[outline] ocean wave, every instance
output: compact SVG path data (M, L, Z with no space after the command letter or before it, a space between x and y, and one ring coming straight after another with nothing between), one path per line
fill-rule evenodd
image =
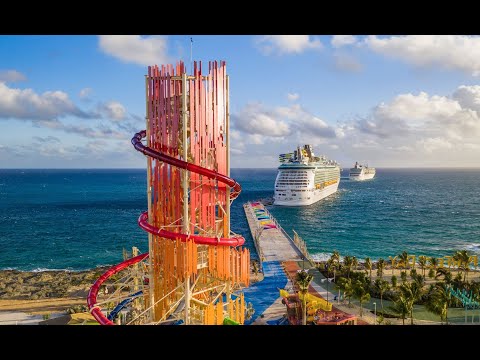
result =
M326 261L331 258L329 257L333 254L331 253L314 253L316 254L311 254L311 255L315 262L316 261Z
M78 272L82 270L63 269L53 268L44 268L38 267L40 268L35 268L31 270L28 271L33 272L39 272L56 271L73 272Z
M42 272L49 272L53 271L60 272L60 271L65 272L70 272L75 273L79 272L90 271L103 268L110 267L113 265L111 264L101 264L96 266L88 268L75 269L67 268L49 268L39 267L32 269L26 269L24 268L22 269L18 267L8 267L0 268L0 271L9 271L30 272L35 272L33 273Z
M323 261L328 261L330 258L332 254L333 253L313 253L315 254L311 254L311 256L313 259L313 260L318 262ZM365 259L361 258L357 258L357 259L359 263L363 263ZM340 255L340 259L341 263L344 259L344 256ZM375 259L371 259L372 261L376 261Z
M474 243L470 244L466 244L461 247L464 249L478 253L480 253L480 243Z

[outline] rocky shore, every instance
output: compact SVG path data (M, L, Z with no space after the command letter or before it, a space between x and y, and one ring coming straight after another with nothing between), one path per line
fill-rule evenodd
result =
M55 298L69 298L86 297L90 287L99 276L109 268L107 267L101 267L90 270L76 272L68 271L47 271L35 272L11 270L0 270L0 300L37 300Z

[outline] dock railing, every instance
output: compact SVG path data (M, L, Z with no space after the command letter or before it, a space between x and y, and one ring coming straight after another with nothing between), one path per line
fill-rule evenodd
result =
M251 202L247 202L244 206L244 211L248 206L248 212L250 213L251 217L251 218L254 222L255 228L254 233L252 233L252 236L254 241L254 245L259 258L259 267L260 267L259 271L263 273L263 267L262 262L263 264L264 256L262 250L258 243L258 240L260 236L263 231L263 227L257 227L256 221L256 217L253 211L253 209L251 205ZM247 220L248 222L248 217Z

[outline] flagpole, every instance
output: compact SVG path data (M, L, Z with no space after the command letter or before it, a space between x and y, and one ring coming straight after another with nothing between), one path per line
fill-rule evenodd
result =
M190 37L191 44L190 49L190 54L191 70L191 74L193 74L193 59L192 55L193 49L193 39L194 38Z

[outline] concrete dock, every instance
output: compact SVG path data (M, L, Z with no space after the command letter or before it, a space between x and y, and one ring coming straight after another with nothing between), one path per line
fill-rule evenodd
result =
M323 276L308 259L310 258L305 244L291 238L282 228L261 202L248 202L243 205L249 226L260 261L261 270L265 276L262 281L256 282L244 290L246 302L251 304L255 310L254 316L245 321L245 325L274 325L284 320L285 310L285 305L282 304L279 289L292 290L292 283L287 274L287 268L291 269L289 276L293 277L296 272L303 268L315 276L310 286L315 296L319 295L325 299L333 300L336 295L319 284L327 280ZM341 310L334 308L334 312L341 312ZM302 255L302 246L305 253ZM329 290L334 290L332 286Z
M301 261L303 256L293 241L283 230L274 218L262 204L258 202L248 202L243 205L246 216L252 236L254 240L257 252L262 263L263 262L276 261L280 262L285 261Z

